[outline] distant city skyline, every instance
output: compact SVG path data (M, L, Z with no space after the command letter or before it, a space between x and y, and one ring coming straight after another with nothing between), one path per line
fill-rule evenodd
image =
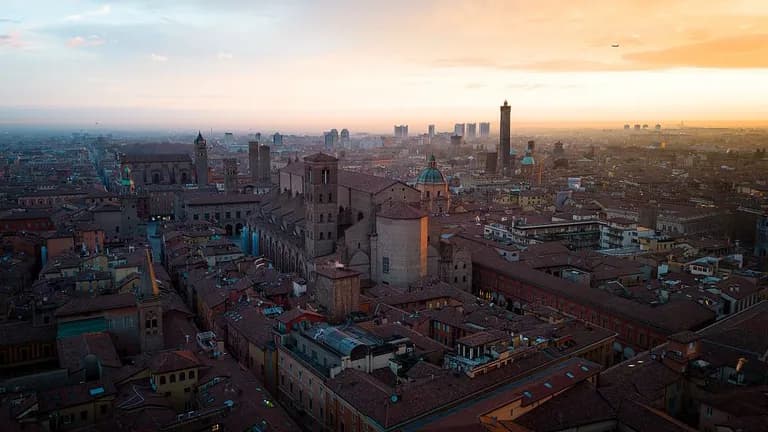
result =
M391 134L394 124L410 124L410 135L426 133L428 124L436 124L438 131L451 131L453 123L490 122L492 134L498 134L498 105L509 99L513 129L521 127L620 127L625 123L712 125L768 124L768 33L768 3L758 0L708 4L686 0L658 1L566 2L397 0L385 3L345 0L322 2L295 0L277 2L228 0L217 2L190 0L161 4L145 0L132 0L110 3L96 0L23 2L5 0L0 16L0 62L4 75L0 90L0 125L42 125L113 128L140 127L155 129L278 130L285 133L316 133L333 128Z

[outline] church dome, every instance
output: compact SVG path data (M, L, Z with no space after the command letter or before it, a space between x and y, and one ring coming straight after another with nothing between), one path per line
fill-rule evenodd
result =
M422 170L417 179L417 184L444 184L446 183L445 179L443 175L436 166L436 161L434 155L431 155L429 162L429 166L423 170Z

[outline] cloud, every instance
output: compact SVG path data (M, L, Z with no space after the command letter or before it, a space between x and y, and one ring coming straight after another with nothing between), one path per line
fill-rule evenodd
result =
M14 19L8 18L0 18L0 23L10 23L17 24L21 23L21 20Z
M153 53L151 55L151 60L156 62L163 63L168 61L168 57L164 55L161 55Z
M67 45L73 48L98 46L102 45L106 43L104 39L97 35L91 35L87 37L77 36L71 38L67 41Z
M687 67L718 68L768 68L768 33L739 36L718 39L657 50L628 53L622 57L636 65L652 68Z
M82 13L70 15L64 18L67 21L80 21L92 17L102 16L110 14L111 10L111 6L108 4L106 4L97 9L83 12Z
M233 54L228 52L219 52L217 56L218 59L221 60L229 60L233 59Z
M21 48L25 46L26 44L22 39L18 32L13 32L5 34L0 34L0 47Z

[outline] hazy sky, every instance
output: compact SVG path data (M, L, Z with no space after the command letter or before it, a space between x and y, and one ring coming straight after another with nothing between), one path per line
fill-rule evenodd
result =
M498 121L498 107L506 97L512 106L513 125L568 122L672 122L702 120L768 120L768 0L639 0L635 1L461 0L123 0L111 2L88 0L3 0L0 9L0 123L35 123L129 125L320 132L331 128L390 132L393 123L409 123L414 133L435 122L444 131L457 121Z

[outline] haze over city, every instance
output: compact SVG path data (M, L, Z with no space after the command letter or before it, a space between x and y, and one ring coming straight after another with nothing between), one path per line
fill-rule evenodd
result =
M437 118L446 119L438 127L449 128L453 121L495 119L494 107L505 98L511 102L514 126L603 126L629 122L712 125L764 125L768 115L768 3L759 0L722 2L686 1L446 1L195 1L4 1L0 14L0 125L57 125L114 127L248 129L261 128L291 132L313 132L341 122L357 131L388 132L395 123L409 122L414 129L424 129Z

